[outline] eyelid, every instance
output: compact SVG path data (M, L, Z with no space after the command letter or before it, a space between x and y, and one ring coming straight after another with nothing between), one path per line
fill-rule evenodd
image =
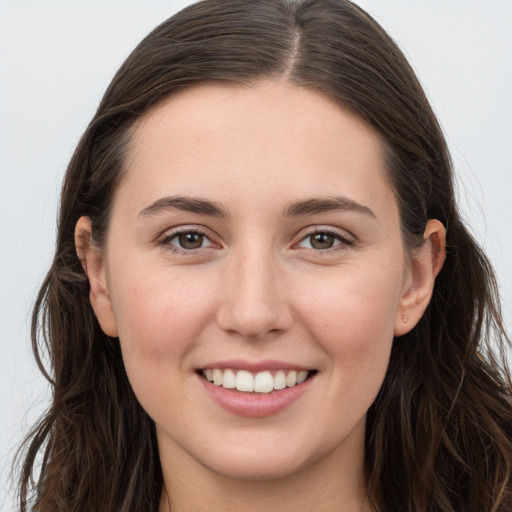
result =
M293 244L293 248L302 248L313 252L317 254L324 254L333 251L346 249L347 246L353 246L357 245L357 239L349 232L343 229L330 226L317 225L313 226L310 226L301 231L298 236L299 240ZM316 234L327 234L335 237L339 242L341 242L330 248L324 249L317 249L304 247L300 247L299 244L304 241L309 237Z
M166 229L157 239L156 244L174 253L189 254L193 254L199 251L213 247L218 248L222 248L221 244L213 240L215 237L211 235L211 231L204 227L199 225L184 225L173 228ZM182 233L194 233L202 235L210 242L209 245L195 249L187 249L181 248L170 243L174 239Z
M212 233L210 229L200 225L183 225L172 228L168 228L156 239L156 244L172 252L190 255L203 250L212 248L223 248L222 244L215 240L216 236ZM343 229L331 226L315 225L307 227L300 231L296 238L298 240L292 244L292 248L300 248L318 254L325 254L331 252L345 249L349 246L353 246L357 245L357 239L350 233ZM194 249L186 249L169 243L178 236L184 233L196 233L205 237L210 242L207 246ZM321 233L335 237L340 242L332 247L325 249L319 249L303 247L299 245L309 237Z

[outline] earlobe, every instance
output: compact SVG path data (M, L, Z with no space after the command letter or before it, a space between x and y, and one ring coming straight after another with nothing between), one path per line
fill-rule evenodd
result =
M90 217L81 217L78 221L75 228L75 245L78 257L81 263L90 285L90 301L99 323L103 331L109 336L114 337L118 337L118 331L111 299L108 287L104 257L102 251L95 245L92 235L92 227Z
M400 336L410 331L418 322L425 311L432 296L436 277L439 273L444 263L446 256L445 248L446 244L446 230L440 221L434 219L428 221L424 234L424 244L413 252L410 264L410 279L401 299L395 322L394 336Z

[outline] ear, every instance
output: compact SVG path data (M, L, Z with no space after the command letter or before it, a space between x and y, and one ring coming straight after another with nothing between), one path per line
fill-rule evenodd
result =
M90 217L81 217L78 221L75 228L75 247L85 273L89 281L90 287L90 301L97 318L102 329L108 336L115 337L119 336L111 299L108 288L104 257L102 251L95 244L92 237L92 227Z
M437 220L428 220L424 234L424 242L420 248L414 250L411 259L409 271L409 278L401 298L395 321L394 336L400 336L407 333L417 324L427 307L432 296L435 280L443 265L446 257L445 247L446 243L446 231L442 223Z

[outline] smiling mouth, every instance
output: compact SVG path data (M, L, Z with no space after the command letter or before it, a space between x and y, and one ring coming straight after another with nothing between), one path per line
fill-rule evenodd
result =
M287 388L298 386L318 372L315 370L282 370L272 371L268 370L255 373L245 370L221 369L209 369L201 370L197 373L216 386L247 393L260 393L267 394Z

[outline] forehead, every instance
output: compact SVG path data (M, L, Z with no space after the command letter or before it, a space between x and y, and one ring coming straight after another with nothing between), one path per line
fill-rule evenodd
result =
M234 195L253 199L251 192L273 196L282 202L286 194L300 197L347 194L357 201L376 201L389 200L391 191L384 171L383 144L377 133L359 118L320 92L285 83L264 82L252 87L238 87L210 84L190 88L161 103L139 121L133 135L127 160L126 173L120 188L130 188L133 199L139 202L149 201L149 197L165 193L195 195L208 192L215 193L219 201L230 200Z

